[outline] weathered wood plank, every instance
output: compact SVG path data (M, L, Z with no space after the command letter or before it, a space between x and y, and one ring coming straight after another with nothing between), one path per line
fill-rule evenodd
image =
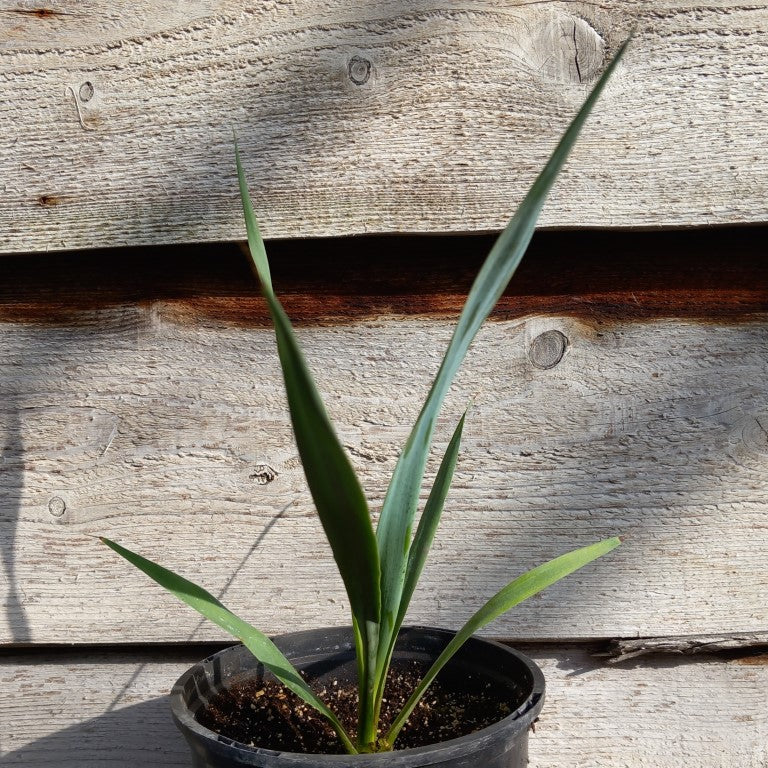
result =
M526 649L544 669L547 680L547 702L530 740L531 768L586 768L599 765L620 768L764 768L768 760L768 658L761 656L727 661L711 656L700 660L670 661L660 658L638 664L609 667L598 663L581 648L534 647ZM17 653L0 659L0 753L7 768L96 768L108 764L128 768L156 765L178 768L189 765L188 749L169 718L166 694L178 674L208 652L164 649L152 651L115 652L49 652L52 658Z
M597 292L572 295L555 280L549 300L580 308L579 314L520 314L520 308L541 308L542 285L533 280L521 295L505 297L498 318L484 330L448 402L438 442L446 440L454 420L470 400L475 402L449 508L412 615L420 621L454 626L513 573L579 544L616 533L628 536L623 548L499 623L492 630L515 638L624 637L763 631L768 627L765 511L768 395L764 386L768 355L765 267L728 272L720 325L686 317L665 318L657 302L658 284L643 274L606 293L605 271L580 274ZM345 621L344 600L308 497L287 422L271 333L259 313L246 324L241 321L256 305L250 284L220 279L202 290L203 278L186 275L176 293L166 274L154 293L113 288L136 267L128 262L113 273L74 269L57 281L52 312L43 323L50 298L28 274L1 298L0 415L4 438L0 543L6 585L1 639L4 643L181 641L222 637L98 545L95 535L108 535L198 579L269 632ZM460 290L426 269L420 285L378 283L373 269L368 297L356 284L326 296L309 274L286 289L286 306L304 320L300 333L333 415L375 505L380 502L396 456L451 330L444 312L455 309ZM696 318L699 296L713 302L717 290L694 271L677 305L690 304ZM550 365L548 339L567 342L562 360ZM617 268L597 251L595 259L614 275Z
M759 148L768 145L768 24L764 5L723 0L703 6L680 0L654 0L641 6L626 0L603 5L586 2L519 3L512 0L467 0L461 6L438 0L345 3L340 0L309 0L247 5L231 0L201 0L181 6L150 0L123 6L98 0L87 5L58 0L34 6L19 0L0 9L0 73L5 97L0 102L0 165L3 177L0 205L0 252L234 239L244 236L232 164L232 127L237 129L266 235L286 237L374 232L491 230L502 226L606 61L635 23L639 29L633 47L608 89L543 217L547 226L657 226L768 221L768 160Z
M755 656L728 662L710 656L697 662L682 662L658 657L645 663L604 667L578 649L564 651L542 649L531 654L543 667L548 683L547 702L531 739L531 765L543 768L554 766L630 768L679 768L764 768L768 763L768 656Z
M768 631L751 633L728 633L713 635L694 635L660 638L622 638L611 641L607 651L600 654L608 663L617 664L643 655L659 653L691 655L736 649L742 651L751 648L768 648Z

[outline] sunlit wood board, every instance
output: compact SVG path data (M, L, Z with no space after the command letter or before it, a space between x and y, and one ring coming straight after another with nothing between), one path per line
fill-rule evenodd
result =
M614 667L604 666L579 647L539 646L525 649L543 668L547 683L547 700L529 742L530 768L680 768L764 768L768 759L768 660L765 655L726 661L710 655L697 660L660 657ZM147 651L105 652L48 651L46 655L14 654L0 658L0 754L4 768L99 768L108 764L128 768L161 765L171 768L186 768L190 761L188 747L170 719L167 694L175 678L208 651L168 648Z
M201 0L179 4L142 0L128 4L58 0L35 4L13 0L0 7L0 170L0 252L236 239L244 235L234 174L233 131L237 132L263 231L270 237L322 236L374 232L444 232L493 230L503 226L610 57L634 27L635 40L592 117L542 217L548 227L655 227L767 221L768 217L768 119L768 17L763 3L749 5L723 0L704 6L679 0L525 3L508 0L468 0L460 5L439 0L386 1L296 0L265 3Z

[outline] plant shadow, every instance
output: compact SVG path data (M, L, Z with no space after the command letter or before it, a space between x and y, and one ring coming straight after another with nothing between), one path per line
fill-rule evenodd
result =
M172 722L167 696L162 696L113 710L53 732L16 750L3 754L0 763L5 768L53 768L61 764L63 755L67 755L67 764L76 764L81 768L144 768L161 765L165 768L188 768L190 763L189 750L183 738ZM76 704L76 694L71 703Z

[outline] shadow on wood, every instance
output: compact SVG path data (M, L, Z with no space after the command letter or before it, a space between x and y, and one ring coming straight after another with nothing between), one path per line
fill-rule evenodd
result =
M0 741L3 768L48 768L64 764L86 768L102 768L107 765L116 768L177 768L188 768L190 764L189 748L171 719L168 699L164 696L112 710L95 718L87 719L34 741L15 751L5 752ZM72 691L71 706L76 709L78 701L78 691Z
M693 658L654 656L615 665L601 664L583 646L548 644L523 648L542 666L547 679L547 702L530 741L531 768L563 768L567 766L631 766L635 768L712 768L764 768L768 754L768 656L743 657L730 661L710 655ZM189 750L171 721L166 692L188 666L214 651L210 646L143 649L19 651L0 661L0 678L4 695L0 700L0 764L9 768L190 768Z
M521 639L559 639L754 631L765 627L763 540L752 533L762 524L768 406L764 389L768 271L759 250L762 229L716 232L622 235L549 233L538 243L495 317L482 331L450 397L439 435L450 434L451 416L475 402L446 516L411 615L418 621L453 627L513 574L582 543L617 533L631 534L625 547L501 621L490 631ZM5 642L153 642L221 637L139 574L116 564L92 537L105 534L218 592L225 587L230 605L269 632L346 622L345 600L308 496L288 424L271 330L248 314L258 301L242 260L220 261L214 246L187 265L180 250L166 263L154 253L87 254L82 262L67 255L6 261L5 294L0 293L4 323L1 387L14 452L3 468L13 504L5 509L5 571L13 576L11 603L24 601L23 623L4 635ZM288 310L303 320L301 336L344 443L358 468L375 507L436 365L484 239L466 238L450 253L445 238L386 239L280 245L284 259L276 259ZM250 546L282 509L281 536L268 536L247 568ZM539 341L553 333L565 339L559 360ZM62 280L42 288L50 263Z

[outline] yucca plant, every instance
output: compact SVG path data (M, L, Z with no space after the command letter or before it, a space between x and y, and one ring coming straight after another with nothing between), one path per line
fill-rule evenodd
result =
M382 698L395 643L435 534L456 463L466 414L460 418L440 465L414 535L412 533L422 481L439 410L455 374L479 328L494 307L523 257L546 197L586 119L626 47L625 43L599 80L515 214L494 245L475 280L433 384L398 461L374 531L365 496L331 424L301 352L289 320L273 290L267 256L251 202L239 153L235 145L238 177L252 262L272 317L294 433L310 491L348 595L356 647L359 694L359 714L356 734L352 736L269 638L228 610L220 601L199 586L105 538L103 542L187 604L241 641L284 685L327 718L349 754L391 750L404 723L438 673L471 635L517 604L618 546L620 538L611 538L562 555L514 579L489 600L459 630L422 679L395 720L383 734L378 727Z

